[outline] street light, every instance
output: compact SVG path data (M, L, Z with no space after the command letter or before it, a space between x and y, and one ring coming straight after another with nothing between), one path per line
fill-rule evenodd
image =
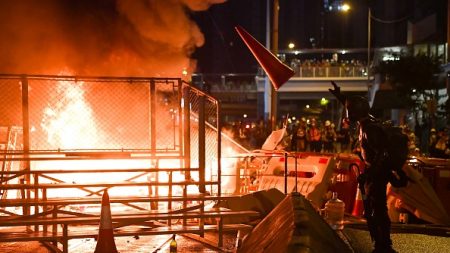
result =
M349 5L345 3L344 3L340 6L340 10L344 12L346 12L350 10L350 5Z
M325 4L321 7L323 8L321 12L321 25L320 29L321 43L321 47L324 48L325 32L325 13L328 12L340 12L344 13L348 12L351 8L352 7L348 4L341 1L335 1L334 3L330 5Z

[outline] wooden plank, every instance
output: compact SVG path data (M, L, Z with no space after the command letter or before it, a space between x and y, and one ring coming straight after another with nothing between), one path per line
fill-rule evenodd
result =
M41 231L29 232L24 231L22 232L0 232L0 241L2 242L6 242L27 241L34 241L38 240L43 241L54 241L55 239L59 239L62 235L62 233L54 234L51 232L45 232Z
M109 188L114 187L123 187L128 186L126 187L132 186L136 187L143 186L147 187L148 186L161 186L178 185L182 186L189 185L198 185L200 182L188 181L180 181L178 182L171 182L173 183L165 182L117 182L113 183L109 182L87 183L78 183L72 184L68 183L64 183L46 184L48 183L40 184L7 184L2 186L2 189L8 190L19 189L47 189L70 188L101 188L105 187ZM205 184L210 185L219 184L215 181L206 181Z
M118 173L147 172L151 173L162 172L177 172L194 171L198 171L198 168L136 168L132 169L81 169L83 170L71 169L64 170L60 169L43 170L19 171L0 171L0 175L19 174L21 175L26 174L34 174L38 175L45 174L63 174L74 173L72 174L81 173L79 174L86 173Z
M225 200L234 198L237 196L213 196L201 194L191 194L193 195L181 196L155 196L133 197L126 196L122 197L110 197L110 203L126 203L149 202L153 201L156 202L165 202L170 201L174 202L191 201L210 201ZM102 197L81 197L79 198L53 198L45 200L40 199L36 200L32 199L5 199L0 202L0 207L24 206L47 205L70 205L93 204L101 204Z
M2 159L2 161L66 161L83 160L87 160L118 159L116 160L123 159L137 159L141 160L156 159L182 159L181 155L168 155L160 156L156 155L136 154L131 154L131 156L127 156L118 154L117 156L105 156L85 155L79 154L81 155L70 154L69 156L65 156L65 154L56 154L47 156L39 155L35 153L29 153L7 152L2 152L0 155L7 155L7 157Z
M61 231L56 233L39 231L33 232L14 232L0 233L0 241L3 242L28 241L49 241L60 240L65 237L66 239L97 238L98 234L98 228L93 229L70 231L69 229L67 236L64 236ZM168 227L140 228L122 228L114 230L114 236L124 236L147 235L154 235L179 233L200 233L202 230L197 226L189 226L175 225ZM223 227L223 231L251 230L252 226L244 224L228 224ZM218 231L218 225L205 225L202 231L212 231L210 232Z
M112 215L112 222L115 223L126 222L135 224L141 222L152 220L184 219L205 218L237 217L242 216L259 216L259 213L254 211L207 211L201 212L195 211L197 212L190 212L177 214L159 213L126 214L122 215ZM83 217L73 216L71 217L44 218L22 219L24 218L9 219L0 219L0 226L8 227L11 226L25 226L40 225L67 224L75 225L76 224L82 225L83 224L98 224L100 220L100 216L90 217Z
M242 246L238 250L239 253L262 252L285 252L292 237L294 228L295 228L293 207L291 195L288 195L261 221L243 242Z

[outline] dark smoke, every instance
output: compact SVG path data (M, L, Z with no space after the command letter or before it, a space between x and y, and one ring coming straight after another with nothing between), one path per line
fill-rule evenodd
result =
M17 74L63 74L78 75L125 76L179 77L184 69L191 73L195 68L195 62L189 58L195 48L203 46L204 38L198 27L189 17L187 12L207 10L212 4L222 3L226 0L1 0L0 5L0 73Z

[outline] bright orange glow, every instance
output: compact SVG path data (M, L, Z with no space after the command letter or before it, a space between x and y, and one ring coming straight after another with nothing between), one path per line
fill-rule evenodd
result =
M31 170L75 170L80 172L75 173L45 174L38 179L40 184L86 184L111 183L129 181L149 184L144 186L118 187L108 188L108 192L111 197L126 196L169 196L169 192L174 196L183 196L185 187L180 185L166 186L155 186L152 182L168 183L170 179L174 182L196 181L191 185L187 185L187 194L199 194L198 184L199 174L197 170L191 171L188 178L185 172L167 172L163 171L150 173L134 172L105 172L105 170L124 169L163 168L198 167L199 163L193 154L189 165L184 164L183 158L169 159L162 156L157 159L141 159L137 157L130 159L99 159L93 158L89 160L74 158L74 160L64 160L50 159L63 157L68 150L90 150L108 147L112 133L107 132L104 124L111 124L105 116L103 120L98 115L97 109L88 98L91 83L78 80L62 80L55 83L44 108L39 112L40 121L38 125L32 126L33 133L44 133L43 138L39 138L39 146L48 147L54 151L58 149L62 151L55 154L47 160L30 160ZM221 194L235 194L240 181L236 175L241 170L238 166L236 157L221 160ZM160 140L171 140L179 138L173 123L177 120L185 122L177 118L179 109L175 100L166 103L160 103L157 111L158 117L166 117L169 111L172 120L164 129L158 129L157 135ZM68 197L101 196L105 187L48 188L46 192L46 198ZM208 156L205 165L205 180L216 182L218 178L218 163L217 158ZM222 157L232 157L242 152L244 148L234 142L229 138L228 142L222 142ZM206 137L215 139L209 140L205 143L216 143L216 131L208 127ZM97 207L85 206L75 207L67 205L66 209L80 208L75 211L89 210L94 212ZM205 190L214 194L218 192L218 185L207 185ZM121 205L112 205L111 208L115 211L131 208ZM11 191L7 198L16 198L20 193ZM198 117L191 113L191 122L198 122ZM167 207L169 203L160 203L159 208ZM83 173L83 170L95 170L95 173ZM208 147L208 151L215 152L215 147ZM178 208L175 201L171 208ZM61 75L70 76L70 73L61 73ZM38 192L39 197L43 197L43 192ZM31 183L35 182L33 176Z
M56 88L57 94L61 95L56 103L52 103L44 109L41 126L47 134L47 142L53 147L57 147L62 150L73 149L90 149L105 146L106 140L106 134L99 130L93 111L86 99L84 89L85 83L81 81L59 81ZM60 169L71 170L95 169L99 171L99 174L94 176L81 173L72 173L52 175L55 179L63 181L67 183L89 183L114 182L121 182L125 180L131 180L135 182L147 182L151 181L168 182L169 178L169 174L164 172L157 173L153 173L135 178L138 173L114 173L100 172L104 169L162 168L177 168L181 167L181 161L176 159L166 160L161 160L156 164L150 160L140 159L115 159L107 160L103 160L43 161L36 161L32 162L32 168L36 170L56 170ZM142 196L149 195L148 187L121 187L119 188L111 188L108 194L118 196ZM69 197L83 196L87 193L79 189L59 189L56 191L48 192L48 197L64 196ZM174 172L172 179L175 182L184 181L184 174L180 172ZM168 187L159 185L157 195L168 195ZM182 195L182 186L174 186L172 194ZM40 183L55 183L55 180L41 178ZM198 188L189 186L187 191L194 192L198 192ZM160 131L159 134L165 134L165 131Z
M226 195L231 194L235 194L240 189L237 186L237 180L236 176L239 168L238 164L238 160L236 157L240 152L236 151L232 146L223 145L222 151L221 168L221 193ZM211 166L211 171L217 171L217 163L214 161ZM211 178L215 179L215 175L211 175L207 170L207 178Z
M56 104L54 108L47 107L44 111L44 116L40 126L47 132L48 140L47 138L48 143L58 147L62 149L95 147L99 138L99 133L97 129L95 120L92 116L92 110L85 101L83 88L84 82L80 82L58 81L57 92L59 94L64 94L65 99ZM64 103L64 101L71 101L68 103Z

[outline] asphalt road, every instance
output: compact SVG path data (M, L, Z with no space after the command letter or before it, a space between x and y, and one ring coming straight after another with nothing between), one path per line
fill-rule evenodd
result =
M393 231L391 235L394 249L400 253L439 253L450 252L450 234L443 236L430 235L418 233L405 233ZM348 242L356 253L370 253L372 250L372 243L370 237L369 232L364 229L349 228L345 228L343 232Z
M406 233L394 228L391 236L393 243L394 249L401 253L443 253L450 252L450 233L438 235L430 235L428 230L426 234L409 231ZM162 253L169 252L168 244L164 244L171 235L158 235L156 236L145 236L139 238L129 237L119 237L115 238L117 249L120 253ZM339 232L340 236L348 243L355 253L370 253L372 250L372 244L369 234L364 227L364 226L345 227L343 231ZM13 243L0 243L0 253L46 253L50 252L49 250L37 242L15 242ZM177 236L178 252L184 253L191 252L201 252L205 253L216 252L224 252L212 247L208 247L201 243L190 238L182 236ZM70 240L69 249L69 253L83 253L94 252L96 241L92 239ZM233 250L235 241L235 233L227 233L224 238L224 248L229 252ZM211 233L204 236L211 241L215 241L216 235ZM446 228L449 232L450 228Z
M172 235L156 235L154 236L128 237L116 237L115 239L116 249L121 253L169 253L169 246L166 242ZM0 253L49 253L52 252L38 242L13 242L11 243L0 243ZM205 244L187 237L180 235L177 238L177 252L181 253L196 252L202 253L223 252L213 247L209 247ZM96 245L96 241L93 239L75 239L69 241L69 253L90 253L94 252ZM234 249L235 241L235 233L225 233L224 238L224 248L230 252ZM216 241L216 234L210 233L206 233L205 238L214 242Z

